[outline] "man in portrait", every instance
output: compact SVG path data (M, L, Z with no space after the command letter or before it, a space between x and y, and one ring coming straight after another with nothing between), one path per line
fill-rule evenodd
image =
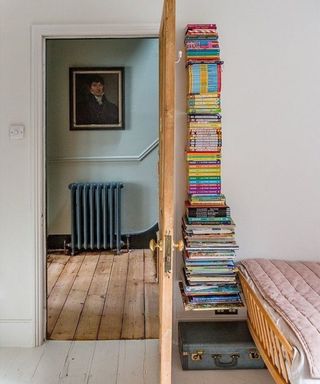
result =
M119 124L119 107L106 98L106 90L107 86L105 84L104 78L98 74L87 75L86 83L87 87L86 94L81 97L79 97L76 106L76 122L80 125L98 125Z

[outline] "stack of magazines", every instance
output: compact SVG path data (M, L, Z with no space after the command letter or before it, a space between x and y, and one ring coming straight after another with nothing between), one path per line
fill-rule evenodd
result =
M217 29L215 24L189 24L186 29L185 41L186 53L186 64L188 80L187 85L187 127L188 131L186 152L187 164L188 198L186 202L185 215L182 221L182 227L185 244L185 249L183 255L183 264L182 279L180 287L186 309L200 310L207 309L216 309L243 306L236 277L235 254L238 247L235 240L235 225L231 217L230 208L226 203L225 197L221 192L221 153L222 143L220 94L221 90L221 67L220 52Z
M186 213L182 221L182 225L185 247L183 254L183 267L181 287L186 309L216 309L242 306L236 275L236 269L234 261L235 257L235 253L238 248L235 239L235 225L231 219L229 206L226 206L224 195L217 195L215 200L212 196L210 202L186 201Z

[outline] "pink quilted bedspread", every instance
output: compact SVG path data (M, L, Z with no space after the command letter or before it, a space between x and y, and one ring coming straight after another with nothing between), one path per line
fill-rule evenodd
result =
M261 294L272 308L280 314L284 318L294 331L304 348L310 367L310 373L313 378L320 378L320 263L316 262L305 262L259 259L248 259L240 261L239 268L247 271Z

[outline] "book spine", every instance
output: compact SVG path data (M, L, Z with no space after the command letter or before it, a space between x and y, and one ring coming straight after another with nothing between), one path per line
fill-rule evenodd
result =
M231 212L229 207L187 207L187 210L188 216L194 217L203 216L213 216L217 214L225 215Z

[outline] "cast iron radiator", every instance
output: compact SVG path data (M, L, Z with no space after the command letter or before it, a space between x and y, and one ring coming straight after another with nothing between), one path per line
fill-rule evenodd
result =
M71 252L73 256L76 250L99 249L116 249L119 253L121 245L121 190L123 187L123 183L73 183L68 186L71 191Z

